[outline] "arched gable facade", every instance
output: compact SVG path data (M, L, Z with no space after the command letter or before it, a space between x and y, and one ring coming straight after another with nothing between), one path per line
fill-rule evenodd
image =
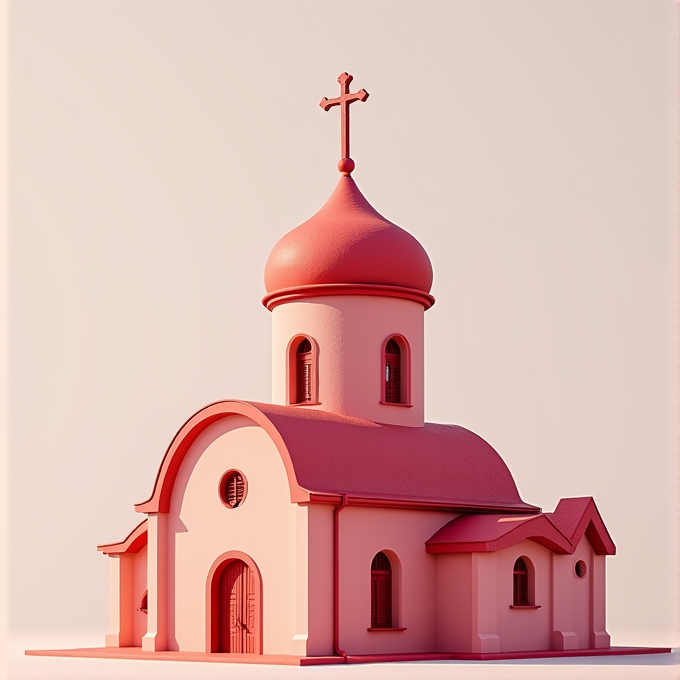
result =
M262 653L290 653L292 641L296 634L295 595L289 584L295 582L297 566L296 531L299 508L290 499L290 480L279 449L265 429L245 415L232 413L215 419L200 431L187 448L178 465L167 507L165 530L165 545L159 544L159 551L166 551L167 579L165 591L166 616L167 649L188 651L215 651L216 635L220 651L232 651L225 646L230 634L224 628L232 618L232 638L243 632L243 639L233 651ZM224 478L236 470L247 488L238 504L224 503ZM229 574L221 572L230 562L243 566L243 573L232 578L233 584L223 583ZM218 618L222 624L215 629Z
M268 434L279 452L290 484L290 502L303 502L309 500L309 494L297 484L295 473L290 455L281 435L271 421L256 407L246 402L233 400L213 403L200 410L185 422L173 439L166 452L157 475L151 497L146 501L135 505L135 511L142 513L168 512L172 492L179 468L188 450L203 431L215 422L232 415L241 415L251 420Z

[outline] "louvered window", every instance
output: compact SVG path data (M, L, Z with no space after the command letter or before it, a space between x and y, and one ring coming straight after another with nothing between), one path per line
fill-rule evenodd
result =
M518 558L514 564L513 573L513 606L529 606L528 578L528 572L527 565L523 558Z
M394 339L390 339L385 348L385 401L388 403L401 403L401 350L398 343Z
M240 472L231 470L223 476L220 487L220 492L221 498L224 504L231 508L235 508L242 504L245 498L246 492L246 485L245 478Z
M371 628L390 628L392 625L392 572L389 558L382 552L378 552L373 560L371 567Z
M313 401L312 397L314 388L313 381L313 355L311 341L305 337L299 344L296 351L296 398L295 403L304 403Z

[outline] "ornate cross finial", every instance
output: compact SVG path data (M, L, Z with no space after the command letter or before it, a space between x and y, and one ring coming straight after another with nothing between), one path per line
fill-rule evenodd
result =
M354 77L343 71L338 78L338 82L341 88L341 94L339 98L329 99L325 97L321 100L320 105L326 112L333 106L339 105L341 112L341 159L338 164L338 168L344 175L349 175L355 167L354 161L350 157L350 104L356 101L364 101L368 98L369 93L363 89L355 93L349 93L349 86Z

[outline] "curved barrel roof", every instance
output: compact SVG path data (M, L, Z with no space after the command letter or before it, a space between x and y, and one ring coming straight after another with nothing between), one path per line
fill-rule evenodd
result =
M151 498L135 507L140 512L167 512L175 477L184 456L197 436L213 422L233 414L245 415L267 431L278 448L288 475L293 503L314 500L313 495L346 495L354 500L378 501L462 509L484 509L517 512L537 511L536 507L523 502L508 468L497 452L479 436L459 426L426 423L424 427L409 427L386 425L316 410L251 402L223 401L207 406L189 419L174 438L164 457Z

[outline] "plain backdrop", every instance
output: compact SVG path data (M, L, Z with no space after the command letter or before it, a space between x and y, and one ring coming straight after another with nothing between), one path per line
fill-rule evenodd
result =
M435 306L426 313L426 413L429 421L461 423L486 438L509 464L523 499L551 512L561 497L593 495L619 552L608 561L608 628L614 645L679 645L678 550L678 8L673 0L494 0L435 2L234 2L210 0L21 0L9 4L8 461L8 626L25 639L81 629L104 644L107 560L95 551L95 544L123 539L141 518L132 507L149 496L164 451L182 422L206 403L225 398L270 401L270 314L262 305L264 263L275 242L322 206L338 180L339 113L321 111L318 101L338 94L337 74L347 70L371 97L352 108L353 177L375 209L419 238L433 262Z

